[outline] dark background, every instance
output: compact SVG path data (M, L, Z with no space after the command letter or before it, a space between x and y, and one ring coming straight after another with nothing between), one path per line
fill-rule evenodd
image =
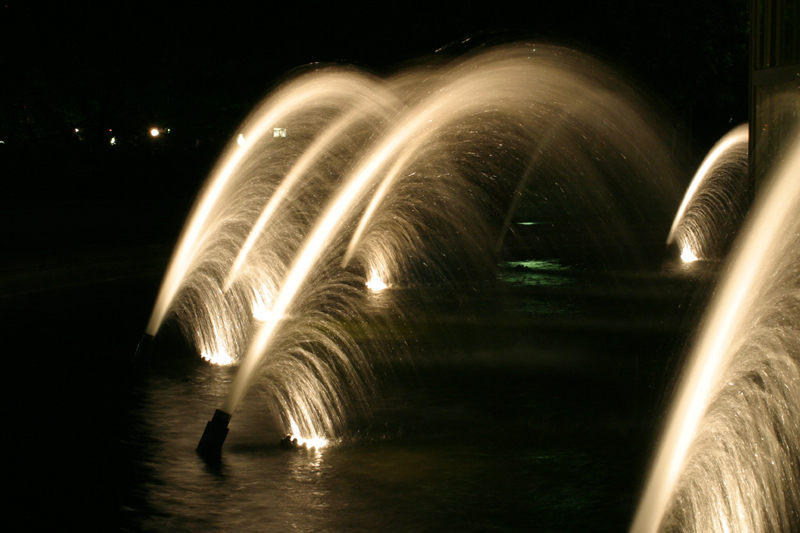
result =
M469 37L471 44L522 39L553 42L575 47L608 61L663 105L674 118L704 142L724 132L728 122L746 119L747 69L747 3L743 1L707 2L676 1L662 2L625 0L595 1L574 0L562 2L529 2L387 3L309 2L209 3L188 4L123 2L96 7L82 2L51 5L34 2L5 2L0 13L2 42L2 120L0 132L6 140L49 140L81 127L88 131L115 128L128 135L155 122L169 124L177 134L223 142L243 117L281 78L293 69L316 61L352 64L382 74L441 49L462 50L458 43Z
M676 158L685 164L687 185L695 166L718 138L747 118L748 13L746 2L638 1L633 0L542 2L375 3L315 2L206 3L116 2L112 4L20 2L0 3L0 167L4 188L0 232L10 260L117 244L172 244L195 195L219 154L250 110L281 81L316 62L354 65L380 75L395 72L410 63L457 55L475 47L523 39L571 46L606 61L646 96L676 134ZM154 125L171 131L153 140L146 132Z

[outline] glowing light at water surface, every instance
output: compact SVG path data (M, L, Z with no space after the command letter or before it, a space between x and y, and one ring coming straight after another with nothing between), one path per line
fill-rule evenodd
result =
M684 263L691 263L696 261L699 259L688 244L683 246L680 257Z
M515 49L479 55L442 72L441 76L425 79L428 86L395 116L384 132L380 132L346 171L320 215L313 218L313 230L307 232L286 273L272 306L273 316L258 326L250 341L222 410L231 413L235 411L261 361L269 356L273 337L279 337L280 316L290 311L296 296L302 293L311 273L322 267L321 262L333 245L348 236L342 232L351 228L350 222L358 217L358 227L351 235L340 265L345 270L350 259L358 255L361 241L367 243L371 225L378 222L408 178L414 180L413 166L434 155L437 139L459 131L463 122L490 111L492 117L514 117L515 121L530 125L537 124L543 115L549 118L554 98L557 106L573 94L587 98L587 104L578 109L592 116L575 117L581 124L588 126L597 122L597 113L638 132L638 142L642 142L642 134L659 147L658 138L648 136L654 132L626 101L625 93L603 90L603 82L595 82L565 66L570 61L566 52L555 54L550 59L543 54L532 60L527 50ZM447 171L430 175L431 181L452 185L451 193L466 183ZM613 137L616 152L634 153L623 134ZM399 220L397 229L402 232L409 221ZM353 93L352 77L343 91ZM445 224L451 218L436 213ZM250 136L246 133L247 145L253 145ZM661 197L673 191L661 190ZM469 221L459 226L469 229ZM672 168L666 160L663 168ZM297 93L288 93L295 100Z
M293 418L290 418L290 425L291 429L290 440L297 441L297 445L303 447L310 449L320 450L328 445L328 440L323 437L317 435L307 438L300 436L301 431Z
M228 352L224 351L219 351L213 352L206 350L201 350L201 357L208 362L214 365L219 366L229 366L234 363L234 359Z
M365 283L366 287L373 292L379 292L387 288L388 286L381 278L377 271L373 268L371 271L371 275L369 279Z

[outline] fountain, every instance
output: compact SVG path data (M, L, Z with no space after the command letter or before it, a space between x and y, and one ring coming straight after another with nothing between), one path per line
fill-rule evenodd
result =
M798 329L800 241L800 137L796 135L783 160L761 192L734 248L698 338L694 346L631 530L635 533L653 531L795 531L800 524L800 420L796 415L800 400L800 333Z
M636 262L646 252L646 238L630 228L666 229L677 192L676 168L643 101L604 66L569 49L525 43L491 48L437 67L413 69L384 80L341 67L316 68L290 81L266 98L247 120L213 172L188 220L165 276L146 333L153 336L169 315L209 363L239 365L230 392L206 429L198 448L205 457L218 457L231 417L258 377L270 407L303 443L340 434L352 409L365 409L375 380L373 368L382 355L359 344L359 332L375 327L366 302L387 288L433 278L457 292L456 279L471 280L495 263L496 246L524 192L536 188L535 202L555 206L605 254ZM392 311L402 315L402 299L396 300Z
M681 258L685 263L701 259L719 259L723 257L749 206L748 145L749 141L748 126L744 124L735 128L721 138L706 156L694 176L687 190L674 220L667 239L667 245L677 244Z

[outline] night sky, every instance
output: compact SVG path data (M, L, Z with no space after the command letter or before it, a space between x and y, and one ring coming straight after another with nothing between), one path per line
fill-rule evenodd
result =
M725 133L730 123L746 120L747 70L747 2L646 2L632 0L547 2L513 2L403 3L296 2L226 3L220 2L181 6L166 3L114 2L99 7L86 3L51 4L9 1L3 3L0 15L1 69L5 73L0 102L0 135L7 141L50 141L79 127L97 131L106 128L137 131L156 121L171 125L175 131L224 142L249 110L292 70L317 62L351 64L383 75L441 50L454 54L476 45L521 39L570 45L609 62L655 101L662 110L704 143Z

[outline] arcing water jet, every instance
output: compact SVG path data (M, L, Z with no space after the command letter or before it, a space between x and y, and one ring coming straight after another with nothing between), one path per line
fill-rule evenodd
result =
M197 266L198 256L203 249L205 240L210 238L219 228L219 222L215 220L230 202L229 195L242 177L241 167L252 153L259 150L262 140L278 125L289 119L295 113L310 107L329 105L346 105L359 95L365 94L369 98L375 93L366 77L351 71L341 71L330 69L308 76L304 76L282 88L269 98L246 120L239 138L244 142L232 142L209 179L208 183L191 213L170 262L146 330L148 335L155 335L187 275Z
M221 409L227 422L258 375L284 423L296 422L300 433L309 437L339 432L351 409L365 402L373 381L370 359L353 336L354 328L365 327L364 280L375 266L403 284L421 272L447 283L450 271L465 270L469 261L490 263L512 191L525 194L518 186L520 168L529 174L531 187L546 186L552 202L579 215L578 221L607 250L632 258L639 251L631 227L668 225L671 200L677 198L676 169L651 119L631 91L595 61L563 48L524 44L495 48L435 69L423 69L382 82L348 71L327 70L303 76L269 97L242 129L242 145L232 143L193 212L164 281L148 330L154 332L170 309L187 335L212 362L227 359L239 365L233 385ZM284 124L286 136L270 140L269 130ZM202 444L218 451L223 440L203 437Z
M681 259L685 262L701 259L717 259L722 257L741 222L750 203L750 196L748 160L748 145L749 139L748 126L744 124L733 129L720 139L705 157L688 187L674 220L667 239L667 245L676 243L681 253Z
M692 531L793 531L800 527L800 420L797 414L800 397L800 239L800 134L794 141L783 164L775 170L757 201L732 254L691 355L631 529L635 533L669 530Z

